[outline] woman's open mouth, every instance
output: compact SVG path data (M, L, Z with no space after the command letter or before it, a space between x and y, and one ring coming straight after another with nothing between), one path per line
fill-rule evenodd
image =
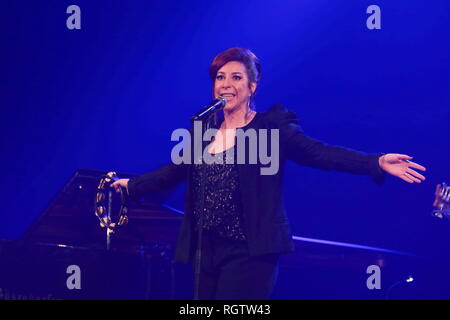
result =
M235 95L230 93L225 93L227 94L222 94L220 95L228 101L231 100L235 97Z

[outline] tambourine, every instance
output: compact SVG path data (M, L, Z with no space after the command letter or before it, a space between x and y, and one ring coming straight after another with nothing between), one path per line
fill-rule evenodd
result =
M111 188L111 184L119 179L115 172L109 172L100 178L95 199L95 215L99 218L101 227L105 227L112 232L117 228L126 225L128 222L127 211L128 213L127 202L127 192L124 188L120 187L120 195Z

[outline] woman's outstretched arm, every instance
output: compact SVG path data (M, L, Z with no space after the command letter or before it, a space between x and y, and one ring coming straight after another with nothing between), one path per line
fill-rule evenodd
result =
M383 179L385 172L411 183L419 183L426 178L413 169L425 171L424 167L411 161L412 157L401 154L369 154L362 152L339 146L329 145L318 140L309 137L304 134L299 124L295 113L289 111L284 107L279 105L273 107L269 113L280 130L280 142L284 147L285 152L288 158L298 163L322 169L344 171L356 174L367 174L372 176L376 182L380 183Z
M120 187L125 188L132 199L137 200L143 196L149 194L168 190L174 187L178 184L186 180L187 174L187 165L183 164L177 165L169 163L157 169L137 176L130 179L121 179L111 184L111 187L115 188L118 192Z

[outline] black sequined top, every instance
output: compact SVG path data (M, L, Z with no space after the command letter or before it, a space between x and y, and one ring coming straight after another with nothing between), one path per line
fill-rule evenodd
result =
M215 155L217 162L210 164L198 164L194 166L193 174L194 196L195 201L194 206L194 214L197 230L200 225L205 230L212 231L225 238L236 240L246 240L243 228L242 211L239 187L239 177L236 164L226 164L227 151ZM205 179L204 190L202 190L202 178L205 174ZM204 192L204 205L202 202L202 192Z

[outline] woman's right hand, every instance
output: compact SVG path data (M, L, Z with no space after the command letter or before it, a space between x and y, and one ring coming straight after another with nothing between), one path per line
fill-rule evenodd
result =
M120 187L122 187L126 189L128 195L128 183L130 179L120 179L109 185L117 191L115 192L120 192Z

